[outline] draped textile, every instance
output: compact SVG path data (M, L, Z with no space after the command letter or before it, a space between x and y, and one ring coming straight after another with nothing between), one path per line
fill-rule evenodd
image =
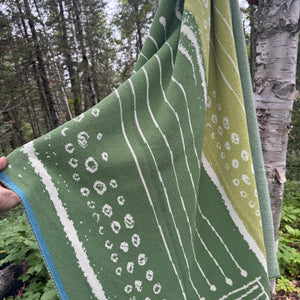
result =
M269 299L268 277L278 276L278 269L275 254L270 206L263 168L245 50L237 1L201 0L196 1L162 0L132 76L110 95L89 110L58 128L27 144L10 154L8 168L0 174L1 181L18 193L22 200L29 220L61 299L221 299Z

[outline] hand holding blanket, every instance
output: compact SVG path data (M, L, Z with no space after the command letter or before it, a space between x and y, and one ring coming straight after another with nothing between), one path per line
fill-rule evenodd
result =
M275 255L271 214L262 162L245 51L237 1L201 0L196 1L162 0L133 74L123 85L93 108L53 131L23 146L9 156L9 168L0 174L0 179L16 192L21 198L45 259L62 299L145 299L194 300L269 299L268 277L277 276L278 270Z

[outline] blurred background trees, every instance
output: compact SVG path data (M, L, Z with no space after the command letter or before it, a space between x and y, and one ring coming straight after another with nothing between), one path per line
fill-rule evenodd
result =
M103 99L130 76L151 24L152 19L158 4L158 0L0 0L0 156L9 154L12 150L35 138L40 136L83 112ZM249 1L249 5L242 7L245 34L253 82L257 99L266 107L259 107L261 130L275 112L270 112L272 96L284 99L283 91L287 91L289 104L286 114L287 120L285 125L279 117L278 128L283 125L285 136L282 143L276 138L267 140L265 148L273 150L278 146L288 147L278 152L286 162L286 177L289 181L286 185L279 234L279 250L278 254L282 276L277 282L278 294L289 292L299 298L300 248L300 117L300 100L295 91L295 80L291 80L290 90L287 86L280 86L277 81L288 78L277 71L272 76L269 62L260 60L264 56L263 49L257 49L257 44L264 45L266 37L275 38L281 28L298 38L299 24L294 24L292 15L299 14L299 0L282 1L278 0L239 0L240 3ZM17 265L24 260L24 252L15 250L32 248L30 252L34 257L27 262L32 273L25 270L22 279L22 289L11 291L10 295L18 292L23 299L57 299L55 289L46 270L31 231L24 237L24 229L29 227L24 214L17 218L23 208L18 208L9 215L0 215L0 274L8 262L15 261ZM283 70L289 75L296 76L296 89L300 90L300 54L294 51L292 71ZM274 172L273 180L283 192L283 185L280 166ZM287 49L282 55L285 60L290 49L297 46L286 41L282 45ZM263 100L264 90L269 94ZM10 224L14 224L15 232L11 230ZM277 46L271 46L270 50L276 50ZM274 138L274 131L268 134ZM274 65L285 69L284 65ZM271 83L275 85L268 90Z
M1 0L0 5L0 155L5 155L26 142L51 130L83 112L104 98L131 75L132 70L150 26L153 15L158 4L158 0L124 0L120 1L80 0Z

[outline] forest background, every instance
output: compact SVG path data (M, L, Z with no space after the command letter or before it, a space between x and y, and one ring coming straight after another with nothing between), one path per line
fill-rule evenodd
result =
M149 29L159 0L116 0L112 1L88 0L0 0L0 155L7 155L13 150L53 129L90 108L109 94L130 76ZM7 214L0 216L0 280L3 273L15 274L2 287L0 282L0 299L14 295L26 299L57 299L55 288L41 257L33 235L21 207ZM300 263L300 193L299 189L300 167L300 108L299 99L294 104L287 159L287 179L281 224L278 256L282 275L277 284L278 297L300 297L299 277ZM251 27L250 8L242 0L241 11L243 17L246 41L250 55ZM298 53L297 75L297 89L300 90L300 61Z

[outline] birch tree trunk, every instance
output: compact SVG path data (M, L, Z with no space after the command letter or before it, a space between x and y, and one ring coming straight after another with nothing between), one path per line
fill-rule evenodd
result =
M260 0L255 16L257 29L256 50L256 66L254 80L254 93L265 165L270 195L274 226L275 246L278 247L279 230L284 188L286 168L286 157L288 137L291 126L290 127L293 103L297 95L295 84L296 78L296 69L298 41L300 0L290 0L286 1L278 0Z

